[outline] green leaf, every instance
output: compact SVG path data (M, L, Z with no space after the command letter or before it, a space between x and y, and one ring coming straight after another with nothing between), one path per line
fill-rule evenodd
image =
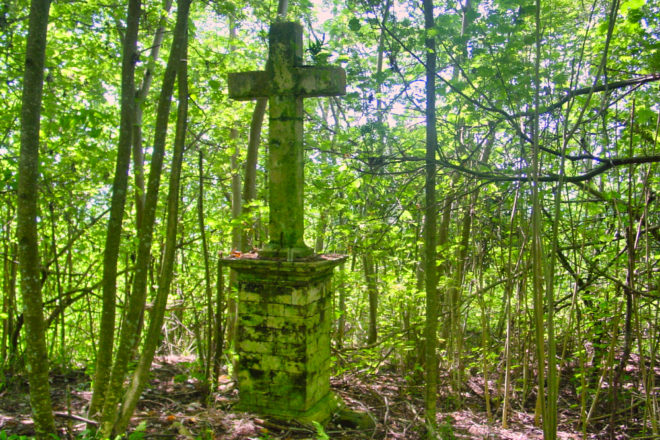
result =
M628 11L627 18L626 18L629 23L639 23L644 17L644 13L641 8L635 8L637 9L632 9Z
M656 50L651 57L649 61L649 67L651 71L656 72L660 71L660 50Z
M316 439L319 440L329 440L329 436L328 435L324 430L323 426L318 422L314 421L312 422L316 429L317 433L316 435L317 435Z
M361 28L361 24L358 18L354 17L349 21L348 25L350 30L354 32L358 32Z
M646 2L646 0L630 0L623 2L620 7L620 10L625 13L626 12L633 9L638 9L642 7Z

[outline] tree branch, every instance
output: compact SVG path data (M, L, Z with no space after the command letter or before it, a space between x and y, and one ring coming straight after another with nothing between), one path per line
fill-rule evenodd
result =
M615 167L624 165L654 163L660 162L660 155L652 155L650 156L628 157L604 159L595 157L591 159L602 163L599 166L583 174L575 176L564 176L562 181L572 183L580 183L586 181ZM496 182L528 182L532 180L531 176L523 175L516 175L496 174L488 172L477 171L464 166L440 159L435 161L438 165L481 179ZM554 173L550 173L537 179L541 182L559 182L560 176ZM413 162L417 162L424 161L424 158L414 157L407 156L400 159L400 161Z

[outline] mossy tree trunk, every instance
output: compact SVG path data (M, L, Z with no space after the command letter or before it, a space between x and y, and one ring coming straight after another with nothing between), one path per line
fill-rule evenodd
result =
M426 56L426 142L425 169L426 174L425 191L425 221L424 228L425 262L426 317L425 330L425 373L426 377L425 400L425 416L428 432L428 439L436 438L437 423L436 418L437 380L438 372L438 361L436 351L438 342L437 333L438 308L439 304L436 281L437 274L436 269L437 216L436 197L436 171L435 154L437 147L435 96L436 92L435 87L436 64L435 39L430 33L434 26L433 4L432 0L423 0L426 36L425 40Z
M206 344L207 354L205 358L204 368L206 381L209 381L210 376L211 360L214 342L213 331L214 319L213 321L212 286L211 271L208 244L205 228L204 203L204 161L202 148L198 153L198 181L199 189L197 201L197 217L202 247L202 255L204 266L204 277L205 295L207 310L208 331L206 337Z
M190 0L181 0L178 5L177 20L170 54L164 75L157 111L154 142L145 202L144 218L138 233L138 251L132 290L127 305L127 311L123 324L118 348L103 406L101 433L102 437L109 437L113 432L118 416L118 404L123 393L123 384L127 371L129 358L139 339L138 329L144 307L148 281L149 267L159 188L166 143L168 122L175 79L182 51L185 45L185 34Z
M138 366L132 378L131 383L125 395L119 420L114 429L117 434L125 430L135 409L140 395L148 380L151 364L160 340L161 330L172 279L176 247L180 180L187 126L188 101L187 70L187 17L190 0L184 0L185 5L179 4L179 18L182 22L182 27L177 24L175 38L183 41L180 54L177 58L178 64L178 95L179 99L174 150L171 169L167 202L167 220L165 246L162 267L159 273L158 287L155 302L151 312L148 330Z
M128 183L128 171L130 162L132 130L135 113L135 86L134 82L135 64L138 58L137 45L141 0L131 0L128 5L126 30L123 44L122 65L121 111L117 158L112 193L110 213L107 229L103 260L102 309L93 393L88 413L94 419L102 408L108 383L112 360L115 326L118 258Z
M372 253L368 250L363 256L362 260L364 273L367 284L369 311L369 313L367 344L371 345L376 343L378 333L377 329L378 313L378 295L377 276Z
M3 289L2 312L5 316L2 322L2 339L0 343L0 359L2 363L0 366L0 380L2 380L4 374L11 369L15 353L15 347L12 343L12 336L14 329L14 320L17 313L16 308L16 289L17 267L16 261L17 249L17 245L13 238L14 231L8 226L3 237Z
M224 344L225 325L223 325L224 313L226 303L225 296L223 269L222 254L218 253L216 286L214 330L214 348L213 371L214 377L213 384L216 385L221 370Z
M136 228L140 227L144 211L145 197L144 160L142 127L143 121L143 106L149 93L153 78L153 73L155 64L158 59L165 33L165 25L167 21L168 13L171 10L172 0L165 0L163 6L163 12L153 39L148 63L143 75L142 83L136 91L135 96L135 115L132 133L133 170L135 185L135 196Z
M49 368L45 332L40 274L41 268L37 222L38 210L39 150L41 106L42 100L46 42L50 0L33 0L30 5L29 26L26 51L21 114L21 140L18 177L17 232L19 267L21 277L20 286L23 301L27 368L30 392L30 400L37 439L44 439L55 433L55 429L48 378Z

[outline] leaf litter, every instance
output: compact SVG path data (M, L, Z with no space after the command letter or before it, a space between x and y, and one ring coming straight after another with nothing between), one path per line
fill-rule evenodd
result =
M371 419L374 427L367 429L359 429L334 419L321 428L290 421L265 418L252 414L232 411L238 401L238 393L235 382L226 374L220 375L216 389L210 393L192 371L195 364L194 357L158 356L153 364L150 383L143 393L131 423L129 432L139 428L143 439L217 439L236 440L351 439L416 440L425 438L423 386L399 375L383 370L371 373L346 371L331 380L332 391L342 398L348 408ZM461 409L453 409L444 404L446 396L441 391L438 406L438 423L442 438L467 439L497 439L510 440L543 439L542 430L534 424L533 407L512 409L507 429L501 428L501 408L496 408L495 423L488 422L483 396L483 377L471 376L461 396L462 400ZM89 376L81 369L51 372L51 391L60 437L72 439L80 438L86 430L85 415L91 397ZM0 433L29 436L34 434L29 403L27 382L25 376L7 377L7 385L0 393ZM560 406L558 440L575 440L583 438L577 426L578 414ZM588 435L588 439L606 438L606 429L602 428ZM631 438L623 433L617 439Z

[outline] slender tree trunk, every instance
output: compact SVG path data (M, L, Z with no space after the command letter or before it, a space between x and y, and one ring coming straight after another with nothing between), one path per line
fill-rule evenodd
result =
M344 344L345 333L346 313L346 295L345 276L345 272L344 265L341 265L339 271L338 281L337 283L339 295L339 317L337 321L337 336L336 341L338 349L342 349Z
M19 266L21 278L20 284L24 310L23 314L26 330L26 356L29 385L30 400L37 439L45 439L55 432L48 378L49 370L44 324L40 272L39 242L37 225L38 205L39 155L40 124L47 30L50 4L49 0L32 0L30 5L29 26L26 51L21 114L21 140L18 177L17 232Z
M231 201L232 205L232 219L237 221L241 217L242 209L242 205L240 197L240 177L238 173L237 150L231 157L232 183L231 181L232 195ZM227 329L227 339L229 344L234 345L236 336L236 328L238 316L238 309L236 296L231 294L227 302L227 322L225 326ZM243 236L240 228L235 223L232 227L232 250L241 251L245 250L245 241L243 241L247 236ZM237 272L230 268L229 284L233 290L237 285ZM230 135L235 136L237 132L233 128ZM254 230L254 228L249 229Z
M241 183L240 168L238 162L238 157L239 153L237 145L235 141L233 144L234 152L232 155L230 160L232 176L231 186L232 192L232 218L234 221L232 228L232 248L239 251L246 251L242 243L242 229L239 223L242 212L241 187ZM238 131L233 128L230 132L230 138L234 140L238 139Z
M255 108L252 115L245 166L245 172L243 190L243 210L246 218L250 218L251 203L256 199L256 174L258 158L258 150L261 138L261 132L268 100L265 98L260 98L256 100ZM255 227L247 228L245 230L253 232L244 232L242 239L245 249L248 250L255 246L254 235Z
M425 259L426 318L425 329L425 369L426 377L425 400L425 416L429 439L435 439L437 430L436 411L438 366L437 349L437 336L438 302L436 279L436 229L437 225L436 188L436 170L435 155L437 147L436 114L435 104L436 46L435 39L431 32L435 25L432 0L423 0L425 28L426 36L425 40L426 56L426 144L425 169L426 173L425 194L425 223L424 227Z
M144 158L142 143L142 135L143 107L149 92L153 78L154 65L158 59L159 53L165 33L165 25L167 21L167 14L171 8L172 0L165 0L163 7L164 13L160 18L159 25L152 42L151 51L148 63L143 75L141 86L139 87L135 96L135 115L132 135L133 169L135 184L136 220L136 229L139 229L142 221L144 209L145 199Z
M179 4L180 14L184 15L183 27L177 26L177 33L174 38L182 40L178 60L178 89L179 105L177 115L177 122L167 204L167 216L166 237L163 261L159 276L156 298L151 312L148 330L140 360L124 399L121 411L121 416L114 429L115 434L124 432L136 407L139 397L147 382L152 361L160 340L162 326L172 279L176 247L180 180L187 127L188 98L187 55L187 20L189 4L189 0L184 0L185 5ZM209 358L206 364L210 364Z
M102 311L93 392L88 413L90 418L96 418L102 409L108 383L113 354L115 324L115 304L117 292L117 268L122 226L128 183L128 173L131 149L131 136L135 107L135 86L134 81L135 63L138 58L137 43L141 3L140 0L130 0L128 6L126 31L123 44L122 65L121 109L117 159L112 192L110 215L107 229L103 261Z
M245 168L243 191L243 212L249 219L250 204L256 197L256 174L258 159L258 151L260 143L262 127L268 100L267 98L258 98L256 102L251 119ZM253 233L244 233L241 239L244 250L249 250L256 245L253 234L257 227L247 229ZM288 0L279 0L277 14L279 20L285 20L288 8ZM231 26L233 30L233 22Z
M490 349L490 342L488 313L489 313L486 303L482 294L477 293L477 300L479 304L481 313L481 334L482 356L482 370L484 378L484 398L486 409L487 418L489 423L493 423L493 416L491 408L491 403L489 379L490 373L490 365L488 356ZM483 271L480 269L478 286L480 291L483 286ZM479 255L479 264L483 269L483 255Z
M13 239L13 232L11 228L11 207L9 210L7 225L3 239L3 291L2 312L6 315L2 322L2 338L0 350L0 380L10 366L14 355L14 350L11 344L11 336L13 332L15 309L16 266L15 262L17 250L16 243Z
M204 276L205 296L207 303L207 319L208 323L207 340L207 354L204 369L205 377L208 382L210 376L211 360L211 355L213 351L213 328L214 318L212 301L211 272L208 246L205 229L204 206L204 162L202 149L200 149L198 155L198 167L199 177L198 181L199 187L197 205L198 223L202 244L202 253L204 265Z
M154 68L159 55L160 50L165 33L165 26L167 22L169 12L172 4L172 0L165 0L163 12L160 17L159 24L153 39L148 63L144 72L142 82L135 94L135 114L132 132L132 144L133 170L135 186L135 228L137 232L140 229L144 215L146 194L145 189L144 162L143 139L143 107L145 103L152 83ZM138 328L138 333L141 333L144 319L144 311L140 319L140 324Z
M462 243L469 243L469 230L471 226L471 203L465 203L462 227L461 246L456 250L453 267L448 246L448 235L451 218L451 211L452 203L447 201L444 208L438 243L445 256L441 256L444 260L441 266L442 277L448 281L445 286L444 301L444 311L448 317L445 321L442 329L442 333L447 354L446 365L452 373L452 387L455 393L457 403L460 402L462 383L462 363L461 358L462 344L460 307L463 270L467 253L467 246L463 247ZM470 21L470 13L472 9L472 0L466 0L462 8L462 18L460 36L464 38ZM461 47L453 67L452 80L458 80L460 76L460 66L467 55L467 38ZM462 118L458 119L455 134L457 146L461 144L465 124ZM451 189L458 183L458 175L453 175ZM461 200L457 199L455 205L461 206ZM460 115L460 108L456 107L455 113Z
M472 231L473 219L477 201L479 197L481 187L477 187L472 193L469 198L469 203L466 203L461 224L461 236L458 248L456 252L456 266L453 274L449 291L451 308L450 307L451 334L450 338L452 341L451 347L453 348L452 358L452 375L454 379L454 387L458 396L461 396L461 390L463 387L464 368L465 368L462 358L463 342L464 341L461 314L463 300L462 295L464 276L468 258L468 250L470 239L473 235ZM491 136L487 142L485 147L479 159L479 163L488 163L488 161L494 140L494 136Z
M223 324L225 303L224 284L223 269L222 254L219 252L217 267L216 289L214 331L214 349L214 379L217 380L221 371L225 328Z
M637 346L640 359L644 359L644 345L647 345L650 359L648 363L644 360L640 361L641 382L644 388L644 394L647 416L650 420L653 435L658 435L658 419L654 404L655 394L653 384L655 374L654 371L654 353L656 340L654 326L651 322L656 323L657 320L648 320L647 325L647 333L644 332L642 325L642 318L645 315L640 316L643 310L638 297L633 297L634 302L632 309L636 311L635 316L635 337L637 341ZM648 218L649 212L648 208L653 196L653 191L649 183L649 176L656 175L652 165L648 170L647 174L644 180L644 187L643 192L645 200L645 206L643 210L643 216L638 225L637 235L641 233L640 229L644 228L649 230L649 222ZM644 250L646 262L646 269L649 274L652 270L650 242L647 237ZM649 318L651 315L651 307L647 311Z
M546 367L544 327L544 271L541 214L541 205L539 191L540 154L539 143L540 122L539 118L540 64L540 0L536 0L536 49L534 83L534 107L532 155L532 177L531 200L532 204L531 235L532 284L537 370L537 391L536 418L542 415L544 435L549 440L555 438L551 433L552 427L548 426L549 420L546 409L545 369ZM553 304L545 304L546 307L553 307ZM556 425L554 429L556 437Z
M232 195L231 201L232 217L234 223L232 226L232 250L239 251L245 251L241 228L238 223L242 213L241 188L238 161L238 152L236 143L234 142L233 146L235 150L231 157L230 162L232 177L231 183ZM232 345L235 343L236 333L236 328L238 317L238 308L236 296L232 295L228 302L228 322L227 326L228 330L228 339ZM237 273L234 269L230 269L230 286L237 286ZM235 140L239 133L233 129L230 132L230 136Z
M101 435L106 438L111 434L118 416L117 407L123 391L123 384L132 350L139 339L138 328L143 310L146 296L149 267L159 188L167 134L167 129L174 83L185 42L186 29L190 0L181 0L178 5L177 18L173 41L166 69L164 74L157 112L153 150L146 196L143 222L138 233L138 251L132 290L126 306L127 310L122 327L119 344L108 387L103 408Z
M17 353L17 342L14 336L17 332L16 329L20 324L17 323L16 315L18 314L17 308L16 293L18 265L18 243L14 242L11 248L11 267L8 294L8 316L7 320L8 324L8 331L7 336L9 339L9 359L11 363L15 360Z
M0 341L0 381L4 381L4 373L7 363L7 349L9 321L10 314L9 309L8 279L9 275L9 254L8 250L9 246L9 240L5 238L4 247L3 270L3 284L2 307L3 318L2 321L2 333Z
M369 320L368 329L367 344L372 344L376 343L377 339L378 301L378 296L377 277L373 260L373 256L369 250L367 250L362 259L364 272L367 285L369 312Z
M317 225L315 245L314 250L315 248L315 253L319 254L323 252L324 246L324 241L325 233L327 228L328 220L327 216L327 212L324 208L320 214L319 220Z
M249 212L249 203L256 198L256 169L258 158L258 149L267 99L261 98L257 102L252 118L248 143L248 148L245 173L245 185L244 204L241 198L240 176L238 168L238 149L237 145L238 131L232 127L230 131L230 137L234 151L230 159L231 175L231 188L232 192L231 199L232 218L235 222L232 227L232 250L239 251L247 251L251 246L247 244L252 242L252 235L255 230L254 226L245 230L253 231L249 234L239 228L237 223L243 211L245 202L245 212ZM227 308L227 331L229 344L233 345L235 341L238 312L236 297L230 293ZM234 49L233 43L236 37L235 20L230 16L230 50ZM237 285L237 273L234 269L230 269L229 284L232 288Z
M623 290L626 301L626 306L624 328L624 342L621 357L615 369L611 390L611 410L609 428L609 435L611 440L615 439L615 417L618 407L619 391L621 379L631 353L633 339L632 324L635 311L633 307L635 290L636 258L636 250L640 231L635 231L635 217L633 206L633 189L635 185L633 181L634 165L630 165L628 171L627 225L622 225L625 229L627 262L626 273L626 280ZM631 129L629 140L629 154L632 154L634 146L633 142L635 121L635 103L633 99L629 122ZM640 351L640 363L644 363L642 354Z
M53 202L49 202L49 207L51 223L51 243L53 258L55 269L55 277L57 292L57 309L59 309L59 319L60 353L59 352L60 362L63 362L66 357L65 334L66 336L65 319L64 321L65 314L64 312L66 307L63 296L62 280L62 276L57 248L56 233L56 216ZM55 333L58 334L57 327ZM55 345L54 340L52 345Z
M515 269L512 264L513 234L510 234L507 249L507 259L506 266L510 275L507 279L504 290L504 294L506 331L506 335L504 351L505 365L505 372L502 409L502 420L501 425L504 429L508 428L508 417L510 405L511 379L512 372L511 367L513 332L513 316L511 302L513 291L514 276L510 276L517 272L522 254L521 249ZM515 226L515 221L520 190L520 185L516 189L513 205L510 216L509 231L513 231Z
M377 340L378 300L378 280L372 252L367 246L362 257L363 268L367 285L369 314L367 341L368 344L374 344ZM391 6L391 0L387 0L384 7L381 33L379 39L376 72L376 76L378 79L376 83L376 94L378 97L376 101L376 119L379 126L379 130L380 136L373 153L377 157L381 157L385 151L385 136L382 127L383 122L382 101L380 97L380 92L382 84L382 75L385 34L385 24L389 15L389 10ZM371 195L373 191L373 176L366 181L364 193L364 202L363 215L367 216L371 214L374 204ZM379 165L370 166L374 172Z

